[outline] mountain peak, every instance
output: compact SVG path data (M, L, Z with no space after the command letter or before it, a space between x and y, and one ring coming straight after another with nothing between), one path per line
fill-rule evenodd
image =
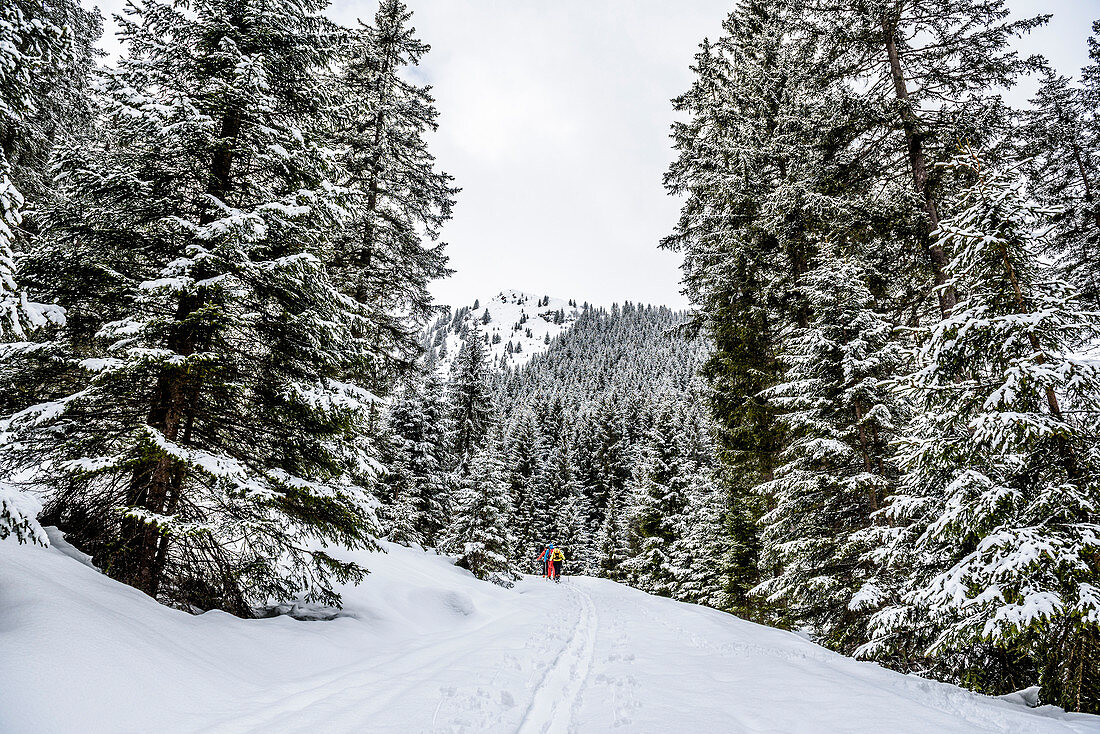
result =
M476 299L470 304L454 307L449 314L438 319L426 332L426 346L431 352L438 369L442 372L446 372L474 323L485 339L493 367L500 370L518 367L527 363L533 356L546 350L554 338L569 328L575 321L580 312L576 301L532 294L514 289L506 289L487 299Z

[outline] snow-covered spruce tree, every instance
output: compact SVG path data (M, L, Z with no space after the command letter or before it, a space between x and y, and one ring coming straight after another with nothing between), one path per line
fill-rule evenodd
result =
M422 380L408 386L397 397L388 412L388 448L384 455L385 474L382 481L386 489L387 506L382 511L389 536L395 542L435 547L439 541L440 532L447 524L452 510L448 469L446 414L442 381L433 370L424 374Z
M731 468L731 512L739 514L729 526L736 533L738 597L744 614L763 616L760 600L750 601L748 592L759 580L756 521L764 509L752 487L771 478L785 440L783 425L765 391L781 379L779 335L788 323L805 324L809 310L796 285L799 277L813 267L824 231L836 241L853 231L853 241L862 241L875 218L855 205L866 186L862 159L850 155L847 150L861 137L859 105L834 56L822 51L823 42L811 34L792 32L802 22L799 4L747 0L727 17L717 43L705 43L697 57L695 84L674 105L689 118L673 127L677 157L665 178L670 193L687 196L675 231L662 246L682 252L685 291L694 306L690 328L711 340L715 350L702 369L710 385L719 449Z
M568 554L568 571L570 575L581 575L596 576L599 572L599 553L597 547L597 532L600 528L592 528L588 521L592 514L586 498L575 483L571 482L564 486L570 487L570 493L561 506L560 526L556 530L553 536L559 539L555 543L563 546Z
M596 555L595 564L598 574L602 577L617 581L628 581L628 570L624 565L631 556L627 523L627 511L629 506L625 497L625 490L616 488L610 492L605 511L597 532L595 541Z
M678 527L673 530L676 537L669 550L670 565L674 570L675 579L670 588L671 596L676 599L724 610L732 609L730 590L733 586L736 559L734 541L735 533L731 532L730 521L728 482L724 481L714 439L715 425L706 408L707 389L701 377L695 375L678 397L682 467L688 504L676 519Z
M45 328L64 325L64 310L58 306L36 303L17 282L17 253L25 253L32 245L37 226L25 219L27 199L40 200L46 191L45 177L49 153L54 143L66 137L84 122L87 109L87 78L92 61L91 45L99 34L99 16L70 1L45 3L34 0L12 0L0 6L0 416L30 403L30 385L25 381L29 363L44 356L44 347L30 341ZM0 539L13 535L19 542L47 544L47 539L36 519L39 504L13 486L0 482ZM0 450L5 439L0 428Z
M754 519L759 513L750 491L755 481L771 472L771 459L781 440L772 407L759 396L776 378L773 342L774 324L763 298L767 262L751 235L740 237L736 223L753 206L750 198L736 195L737 184L726 180L730 173L753 170L757 164L735 158L728 142L736 120L760 119L755 115L740 115L730 89L731 79L750 77L729 68L724 55L705 41L695 64L697 78L690 91L675 101L676 109L691 115L690 121L674 125L674 136L678 157L666 177L666 185L673 194L689 196L675 234L662 245L684 253L684 283L696 316L691 324L697 334L707 334L715 349L702 371L713 388L712 408L721 428L719 434L726 461L737 466L738 483L730 488L736 496L734 509L744 520L730 527L741 533L735 543L744 550L738 574L744 597L756 580L756 531ZM746 44L764 19L752 18L741 24L736 14L727 19L730 47L739 42ZM742 56L730 51L735 60L755 61L755 55L747 49ZM758 3L743 8L742 13L764 12Z
M369 326L360 338L374 361L374 391L383 395L401 374L410 372L420 354L419 338L423 325L436 311L427 288L431 281L449 274L442 244L436 244L442 224L450 218L456 192L449 175L437 170L435 158L428 149L426 136L437 129L438 114L429 87L412 83L408 73L430 49L414 36L410 12L401 0L382 0L371 25L362 25L350 32L341 56L340 90L336 102L337 131L336 142L347 183L364 195L338 240L333 268L344 291L369 308Z
M1093 110L1100 109L1100 19L1092 23L1092 33L1087 42L1089 57L1091 63L1081 70L1081 77L1085 92L1085 99ZM1100 116L1092 113L1085 122L1090 126L1089 136L1094 137L1100 133Z
M101 19L97 12L85 10L76 1L8 0L0 9L0 157L3 173L26 198L36 202L45 196L49 188L48 163L53 146L83 131L89 120L92 109L88 82L95 54L92 48L101 31Z
M6 483L0 481L0 540L13 536L17 542L49 546L48 537L37 518L42 506L33 497Z
M884 382L894 373L899 360L899 344L894 340L892 323L881 315L867 284L867 269L859 260L831 257L801 278L801 290L813 313L806 327L794 327L784 340L784 381L769 391L789 431L790 442L783 451L775 479L758 487L772 509L761 518L764 566L778 570L754 590L779 607L790 624L809 626L825 644L850 653L863 639L860 621L849 607L853 594L870 576L865 537L860 535L891 490L895 472L891 470L889 444L900 421L898 402Z
M26 353L37 348L27 340L32 333L49 324L60 325L64 324L64 309L31 302L17 287L15 280L15 268L13 243L15 232L21 221L21 210L24 199L13 183L7 158L0 155L0 386L8 396L16 392L12 366ZM19 541L47 545L48 541L36 518L39 506L13 486L0 482L0 540L12 535ZM13 397L5 397L0 402L0 409L15 407L8 403ZM7 438L0 423L0 449ZM0 49L4 40L0 37Z
M726 488L712 468L699 467L690 478L687 490L689 501L684 513L679 518L678 540L672 544L669 553L671 565L676 571L676 578L670 589L673 598L722 610L732 609L729 589L734 546L729 526Z
M9 364L17 354L29 348L28 342L33 334L46 327L65 325L65 310L59 306L37 303L29 299L26 292L19 287L16 280L15 246L18 230L22 221L22 210L25 199L12 180L11 169L6 160L0 157L0 371L0 385L7 385L11 378L7 373L13 369ZM0 408L9 408L10 395L5 397L0 404Z
M1100 375L1094 361L1073 356L1098 332L1100 316L1080 309L1070 289L1039 256L1048 247L1049 211L1031 203L1017 170L995 171L969 151L953 160L953 171L972 180L955 206L959 213L941 224L940 245L955 253L947 272L963 298L944 321L920 330L911 373L900 382L901 396L913 405L917 415L902 438L899 459L903 473L899 491L889 502L884 514L896 525L891 557L901 584L901 603L886 606L873 618L875 636L862 652L889 657L893 640L918 634L909 625L933 630L931 671L996 694L1026 685L1035 667L1039 669L1043 701L1073 710L1100 711L1100 568L1098 564L1100 491L1096 478L1097 447L1093 428L1099 415Z
M541 482L543 472L544 452L543 439L533 413L529 411L521 411L513 416L506 430L501 446L501 457L504 467L504 476L509 488L509 497L513 510L510 528L516 538L518 555L522 558L528 557L530 550L548 542L558 542L550 535L554 524L551 514L554 509L550 498L551 487Z
M0 348L0 415L26 405L25 394L29 388L19 380L30 344L15 346L43 327L64 323L64 309L33 302L26 292L26 284L17 285L16 255L27 256L39 226L26 218L28 204L40 206L47 193L48 161L53 145L72 136L87 123L91 106L88 93L88 75L94 59L91 47L100 32L100 17L70 0L46 3L38 0L11 0L0 7L0 344L7 345Z
M586 528L587 519L591 513L585 506L585 499L575 479L569 443L562 437L545 454L539 462L538 473L534 482L537 491L544 492L547 509L543 538L535 541L540 543L548 541L567 546L571 552L571 560L592 552L590 538Z
M592 424L589 464L590 475L581 484L595 511L602 515L611 511L612 504L620 511L626 510L625 500L615 505L614 497L625 498L625 489L630 477L631 465L629 453L631 445L627 438L627 427L621 404L616 396L610 396L601 402L592 412L589 418Z
M685 450L683 431L685 427L684 412L672 403L672 396L666 395L664 401L658 401L657 415L642 448L642 457L636 467L627 495L630 504L626 519L634 552L623 565L632 585L654 594L670 596L674 585L679 579L671 559L672 546L680 539L684 514L690 502L688 490L694 470Z
M1099 129L1091 122L1096 113L1095 103L1085 89L1076 86L1067 78L1046 69L1030 108L1020 112L1019 147L1032 192L1042 204L1061 209L1054 215L1055 227L1050 239L1055 250L1049 254L1056 258L1064 278L1076 287L1082 300L1092 308L1100 304L1100 203L1097 199L1100 182L1100 161L1096 153Z
M354 338L367 324L367 309L335 288L324 267L334 233L362 199L332 183L342 176L323 137L333 90L325 73L335 59L336 29L320 15L323 3L239 0L149 1L131 5L121 24L127 54L103 78L103 136L59 161L65 189L46 232L58 260L70 254L69 272L97 268L113 272L113 288L87 295L110 321L69 337L68 354L88 375L72 393L14 415L8 426L17 439L16 463L38 470L32 480L46 487L59 520L77 525L77 538L110 575L166 601L198 609L218 606L241 615L268 598L337 601L332 582L359 578L364 570L317 549L323 542L370 548L375 530L364 485L373 472L372 446L364 431L374 396L345 376L363 374L363 352Z
M460 474L466 469L473 454L483 447L494 418L493 395L489 383L488 371L489 367L481 334L476 321L468 332L458 354L452 364L447 390L449 409L449 423L451 468Z
M888 205L895 230L910 247L906 272L920 262L922 273L896 272L895 277L927 274L936 287L940 315L946 315L958 298L945 273L950 256L932 234L938 227L948 192L942 187L936 163L952 156L958 140L978 141L988 145L1004 138L1009 124L1007 110L995 90L1011 86L1017 75L1034 69L1038 60L1021 58L1009 43L1045 21L1044 16L1013 20L1004 0L912 0L908 2L867 2L863 0L808 0L800 4L796 34L804 30L822 42L821 53L841 69L860 98L854 106L853 126L865 133L853 141L845 157L863 161L868 183L882 184L908 180L908 198Z
M519 576L511 560L514 541L509 529L511 512L506 481L497 443L491 440L487 445L477 449L470 459L468 469L460 480L458 505L455 510L454 519L447 529L443 546L444 550L457 554L457 565L470 571L479 579L486 580L509 588Z
M729 587L733 544L727 518L726 490L715 471L717 462L711 435L714 426L702 411L702 394L696 386L691 392L666 391L654 400L652 425L642 442L630 487L630 504L623 521L626 526L629 556L620 567L631 584L652 593L725 609L730 608Z

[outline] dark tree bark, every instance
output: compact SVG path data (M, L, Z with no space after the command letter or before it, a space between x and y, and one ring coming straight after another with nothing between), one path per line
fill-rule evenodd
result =
M119 547L108 567L110 576L155 597L159 589L171 539L152 524L140 518L125 517L121 523ZM189 443L202 380L186 367L165 366L158 377L146 423L172 442ZM157 514L173 514L178 508L186 470L176 459L159 452L150 455L135 468L126 495L127 506ZM185 357L205 348L210 336L207 326L195 322L194 315L208 303L205 294L192 292L180 295L175 316L176 326L167 342L168 350ZM239 110L232 108L223 115L219 144L212 158L207 194L222 200L231 191L234 149L242 128L242 117ZM199 217L200 224L210 224L217 216L208 206Z
M928 183L927 163L919 121L910 99L895 36L896 28L887 16L882 16L882 24L884 47L887 54L906 143L915 192L921 196L928 224L926 239L928 246L928 254L933 270L934 281L937 287L941 315L947 316L957 303L957 295L953 285L948 285L946 276L947 258L941 246L932 241L932 233L939 228L939 216L936 202Z

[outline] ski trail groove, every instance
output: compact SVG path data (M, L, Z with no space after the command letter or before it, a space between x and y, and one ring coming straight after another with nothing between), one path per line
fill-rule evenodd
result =
M580 699L593 659L598 626L598 619L595 607L589 594L570 582L568 588L577 602L580 612L572 636L557 657L535 691L530 705L516 734L567 734Z

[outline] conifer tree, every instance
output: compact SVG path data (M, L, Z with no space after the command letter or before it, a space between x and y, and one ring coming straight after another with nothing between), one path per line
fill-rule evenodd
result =
M586 500L585 504L591 513L585 524L598 528L603 519L606 503L601 508L594 505L603 494L595 456L595 442L594 429L588 413L578 417L571 439L573 449L572 454L573 476Z
M612 580L623 581L627 576L627 570L623 565L630 557L630 549L628 543L628 532L626 526L626 505L622 490L614 490L609 498L605 512L596 537L596 565L599 575Z
M882 181L909 180L909 201L896 205L897 229L911 244L911 262L925 261L933 282L941 316L948 314L958 297L945 273L949 254L932 234L938 229L947 192L942 188L936 164L950 157L959 140L980 141L991 145L1007 129L1007 111L992 90L1010 86L1018 75L1034 68L1036 60L1021 58L1008 42L1045 22L1044 16L1012 21L1004 0L914 0L905 3L813 0L802 4L799 24L824 43L824 50L865 93L861 106L866 133L859 141L860 156L872 159L867 165L875 179Z
M599 573L599 553L597 547L597 528L591 527L587 519L593 515L587 504L587 499L576 484L572 482L566 485L569 489L568 497L561 506L562 510L558 525L553 535L565 547L568 554L568 567L570 575L583 575L594 576Z
M30 2L11 2L0 8L0 169L0 393L0 414L14 408L16 362L21 353L31 348L28 338L44 326L64 324L64 310L32 302L16 283L16 248L24 213L25 195L17 186L16 164L29 173L35 167L33 159L45 147L44 130L34 122L39 108L48 104L48 88L45 83L54 69L63 68L73 60L75 41L67 27L57 25L48 16L49 8ZM0 483L0 539L14 534L18 542L48 543L36 519L37 506L14 487ZM81 12L74 4L60 4L61 12Z
M1031 190L1042 204L1061 209L1054 215L1055 229L1051 238L1054 251L1048 254L1057 259L1064 277L1078 289L1082 301L1094 307L1100 303L1100 204L1097 200L1097 189L1100 184L1100 162L1094 152L1100 139L1096 127L1091 123L1097 107L1084 88L1073 86L1070 80L1047 69L1029 109L1021 112L1020 149Z
M511 529L516 537L518 550L522 556L523 551L551 541L553 522L552 513L555 508L551 501L550 486L543 482L543 440L533 414L527 410L514 416L504 438L501 449L506 481L509 487L509 496L513 509Z
M451 511L447 437L445 426L446 411L442 381L434 372L427 372L421 381L409 386L398 396L389 412L388 421L391 448L385 458L386 474L384 480L392 507L385 512L392 525L390 532L391 540L401 543L435 547L439 541L440 533L449 520Z
M687 196L675 231L661 246L684 253L684 286L694 308L689 328L710 338L715 350L702 369L712 389L711 405L718 424L719 449L732 468L733 510L740 518L730 526L742 551L739 588L746 614L756 607L748 602L748 591L757 581L757 518L763 512L752 486L772 478L784 431L765 391L780 379L778 334L787 322L804 323L807 309L792 284L814 263L817 238L811 236L821 218L861 220L853 216L837 217L833 194L837 188L861 174L840 151L857 134L848 121L848 90L810 38L790 34L799 13L794 5L749 0L728 16L718 43L704 41L693 68L697 77L691 89L673 103L689 120L673 125L674 146L679 154L664 178L670 194Z
M94 62L93 45L101 33L101 18L97 12L85 10L74 1L10 0L0 10L0 153L12 182L22 195L36 201L44 198L49 187L48 165L52 147L82 133L92 112L92 101L89 95L89 75Z
M729 593L733 547L728 521L728 510L723 486L712 470L705 467L696 467L696 471L690 477L687 489L688 505L678 520L677 539L669 549L670 564L675 570L675 579L670 588L670 594L673 598L722 610L732 609L732 600Z
M48 537L37 519L41 506L33 498L7 483L0 482L0 541L13 535L19 543L27 543L45 546L49 545Z
M458 554L457 565L470 571L479 579L490 581L509 588L519 576L511 560L514 539L509 530L511 510L498 447L490 441L490 445L481 448L471 457L468 470L462 478L459 491L459 501L453 521L446 531L444 550Z
M590 552L590 543L584 539L588 534L585 524L590 513L584 506L584 496L575 480L569 444L563 439L558 441L542 456L536 481L536 491L544 492L547 509L542 539L568 545L575 553L579 544ZM552 432L543 429L543 441L549 440Z
M860 535L893 487L889 445L900 422L899 407L885 384L899 360L899 345L892 338L893 325L878 312L867 284L866 267L858 260L830 258L802 278L802 292L814 314L806 327L794 329L784 341L785 380L769 392L782 412L791 437L775 479L758 487L772 509L761 519L764 565L779 571L765 580L755 590L780 606L791 623L809 625L826 644L851 652L859 638L859 627L849 609L851 598L869 575L869 561Z
M342 73L336 107L337 125L336 143L342 148L340 159L347 178L342 183L356 190L361 199L337 244L334 267L345 292L369 308L370 324L360 339L374 361L372 388L381 395L400 375L410 373L420 352L419 337L422 326L435 312L427 284L450 273L442 245L437 243L441 227L450 217L456 191L451 176L438 170L425 138L437 129L438 114L429 86L414 84L408 74L431 48L416 38L408 7L399 0L381 1L371 25L362 25L349 34L349 41L342 54Z
M915 420L903 438L899 461L904 471L899 491L886 510L896 525L891 557L902 590L875 615L875 636L863 652L888 657L894 639L922 639L919 630L931 629L930 648L939 672L993 693L1009 691L1036 664L1040 670L1043 701L1075 710L1100 711L1096 685L1100 646L1097 546L1100 530L1096 510L1100 503L1095 477L1096 446L1091 428L1097 417L1098 374L1095 365L1072 355L1097 333L1098 316L1079 307L1069 286L1055 276L1040 254L1048 247L1049 211L1032 203L1015 169L995 170L969 151L954 159L953 170L971 181L955 206L959 213L942 224L941 243L956 253L948 272L964 296L948 319L921 331L912 371L901 384L902 395L918 409Z
M333 582L360 578L364 570L315 548L324 541L371 548L374 529L366 486L374 469L373 448L367 436L374 396L345 377L363 373L363 352L356 343L369 315L363 305L339 292L323 265L334 234L358 205L356 196L336 184L341 175L325 139L332 90L325 72L336 60L335 28L320 16L320 2L197 1L135 3L121 22L126 55L103 79L104 124L99 136L58 159L66 191L47 218L44 261L56 264L61 292L82 272L103 272L111 287L96 291L86 282L74 304L84 320L66 331L57 348L85 375L65 395L16 414L7 425L18 441L9 465L51 468L31 478L50 490L47 511L76 530L74 537L110 575L161 599L192 608L220 607L246 616L254 603L297 596L336 602Z
M630 476L629 447L625 434L625 429L617 400L613 397L608 397L596 408L591 417L593 431L591 437L591 475L585 487L594 510L602 515L612 503L613 496L623 497ZM620 503L617 508L624 509L625 505Z
M631 537L638 546L625 565L635 586L655 594L669 596L679 579L671 557L673 546L679 541L683 526L683 516L690 502L688 490L691 480L690 459L685 454L681 432L684 426L683 413L667 403L672 401L666 397L657 407L659 412L644 445L642 458L636 467L630 494L632 505L628 512Z
M488 381L488 366L480 332L475 321L452 365L448 391L450 413L449 417L450 443L452 468L457 468L460 473L464 471L473 455L483 446L493 419L493 397Z
M92 111L87 81L93 62L92 45L100 32L100 17L70 0L44 3L37 0L11 0L0 7L0 416L29 405L33 398L29 393L41 387L25 379L30 362L46 357L48 347L29 344L32 337L46 329L64 324L64 308L35 302L38 288L17 271L17 259L24 260L31 254L39 226L27 213L42 206L50 194L48 165L53 145L69 142L86 127Z

